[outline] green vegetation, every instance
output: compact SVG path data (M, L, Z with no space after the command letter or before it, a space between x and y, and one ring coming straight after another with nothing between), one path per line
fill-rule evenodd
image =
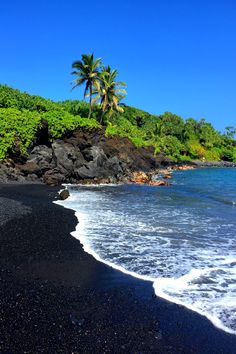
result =
M117 82L115 81L118 74L117 70L111 70L110 66L102 67L102 71L100 74L100 80L98 90L93 92L97 95L95 99L96 100L100 98L101 100L101 111L102 109L101 123L103 122L103 118L106 112L110 119L115 111L122 113L124 112L123 108L119 104L120 100L125 97L126 91L120 87L126 86L125 82Z
M21 111L15 108L1 108L0 111L0 159L4 159L7 155L9 151L12 151L13 153L25 155L27 151L27 149L30 145L40 124L40 117L39 113L35 112L31 112L27 110L23 110Z
M78 128L87 129L99 128L100 125L95 118L81 118L78 112L89 111L88 105L82 102L69 104L67 100L65 103L56 103L38 96L32 96L6 86L0 85L0 160L4 160L7 156L18 155L25 156L33 142L44 121L46 121L48 126L48 133L50 142L57 138L62 138L71 133ZM71 108L72 113L69 112Z
M215 130L212 125L203 119L197 121L192 118L185 120L178 116L169 112L159 115L153 115L136 108L115 103L120 109L116 110L111 102L106 108L106 112L109 119L106 119L103 127L99 124L104 109L101 103L94 105L89 118L83 118L89 116L90 104L86 102L77 100L68 100L60 102L54 102L38 96L33 96L0 84L0 160L16 154L26 155L35 140L37 133L45 120L48 125L48 133L50 141L70 135L75 129L105 129L105 135L117 135L129 138L138 147L153 146L156 155L162 151L169 157L177 161L195 159L236 161L236 142L234 138L236 132L233 127L227 127L223 134ZM108 115L109 109L112 109L112 115ZM116 85L112 88L116 90ZM115 80L111 81L117 84Z

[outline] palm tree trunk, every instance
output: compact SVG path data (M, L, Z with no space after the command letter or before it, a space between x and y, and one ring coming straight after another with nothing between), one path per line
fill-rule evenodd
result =
M88 118L90 118L92 111L92 85L90 85L90 102L89 113Z
M102 110L102 113L100 119L100 124L103 125L103 120L105 112L105 110Z

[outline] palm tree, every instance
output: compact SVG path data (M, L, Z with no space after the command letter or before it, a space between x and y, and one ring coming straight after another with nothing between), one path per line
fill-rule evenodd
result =
M99 71L101 64L101 58L95 59L93 54L82 54L82 60L76 61L72 64L72 68L77 69L70 74L77 75L77 78L73 80L75 84L72 89L85 83L84 98L88 95L90 99L89 103L90 105L88 118L90 118L92 110L92 106L93 102L92 100L93 90L94 87L98 88L99 87L98 82L99 75Z
M107 111L109 118L113 114L114 110L118 111L122 113L124 112L123 108L119 104L120 99L125 98L126 90L120 87L127 85L123 82L116 82L115 80L118 74L117 70L111 70L110 66L102 67L102 71L99 75L99 84L98 89L94 89L94 93L98 95L95 97L94 101L101 99L101 111L102 109L101 123L102 123L104 115Z

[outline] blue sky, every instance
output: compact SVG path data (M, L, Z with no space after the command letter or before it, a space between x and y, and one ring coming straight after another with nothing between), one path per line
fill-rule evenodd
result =
M119 70L119 78L127 83L127 104L158 114L168 111L178 114L185 118L191 117L199 119L204 117L220 130L229 125L236 125L236 0L138 0L102 1L89 0L45 1L13 0L0 2L1 35L0 82L28 92L56 100L82 98L82 89L71 91L70 81L74 78L70 75L72 62L80 58L82 53L94 53L96 57L102 57L104 64L109 64Z

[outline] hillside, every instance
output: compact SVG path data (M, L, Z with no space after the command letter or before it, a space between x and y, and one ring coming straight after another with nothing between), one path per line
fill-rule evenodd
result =
M224 134L217 132L212 125L204 120L197 121L191 118L185 120L178 116L169 112L159 115L153 115L136 108L123 105L124 113L116 112L109 118L105 116L101 125L101 111L99 105L95 105L90 118L86 118L89 114L89 104L83 101L71 100L56 102L37 96L30 95L0 84L0 159L2 163L1 170L5 169L4 176L8 173L8 179L20 179L27 175L32 180L41 179L48 183L75 182L79 180L99 178L114 178L118 179L131 171L147 171L155 169L160 163L201 160L206 161L222 161L236 162L236 146L234 138L234 129L229 127Z

